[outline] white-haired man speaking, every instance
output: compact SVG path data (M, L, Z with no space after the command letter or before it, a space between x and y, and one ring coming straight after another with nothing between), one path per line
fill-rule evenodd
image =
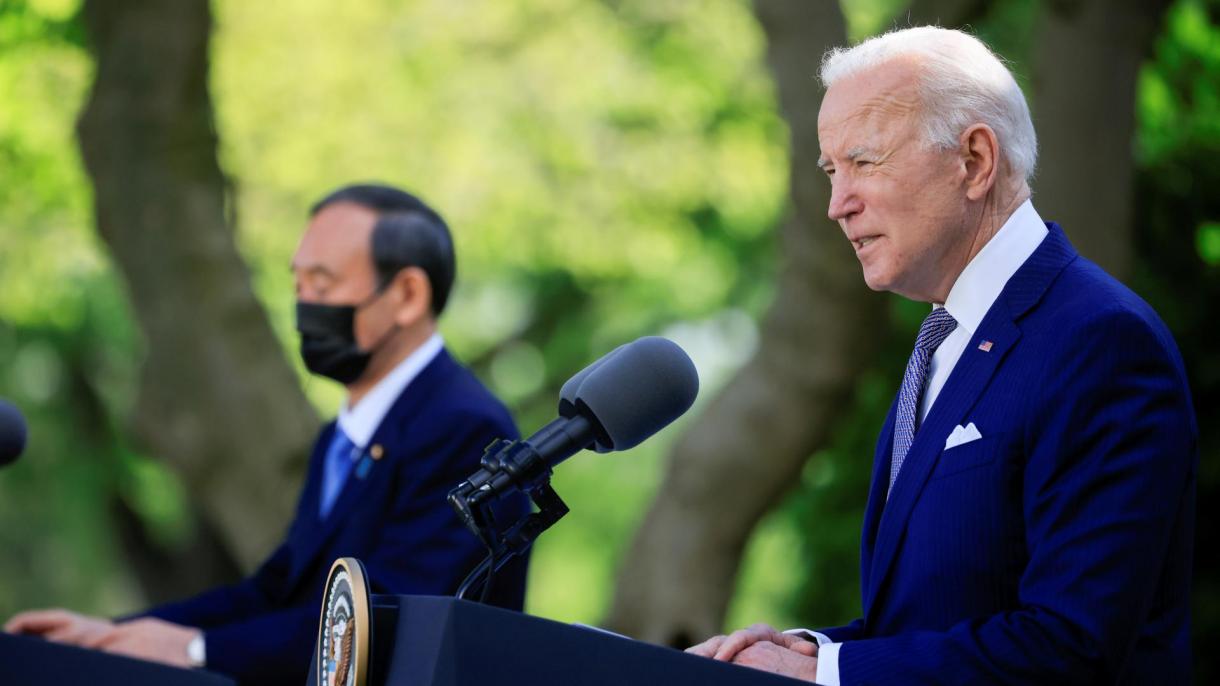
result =
M1167 329L1146 303L1075 251L1057 225L1044 223L1029 200L1037 144L1026 100L1008 70L980 41L962 32L919 26L893 32L826 56L821 75L827 90L819 115L820 164L833 186L829 211L854 247L868 286L931 304L879 439L862 535L861 578L864 616L843 627L782 633L762 624L693 646L690 652L827 684L1057 683L1110 684L1184 683L1190 680L1189 592L1198 434L1181 358Z

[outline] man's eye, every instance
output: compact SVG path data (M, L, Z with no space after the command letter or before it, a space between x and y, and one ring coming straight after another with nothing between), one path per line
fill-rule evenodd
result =
M869 160L856 160L856 166L861 167L873 164L873 162Z

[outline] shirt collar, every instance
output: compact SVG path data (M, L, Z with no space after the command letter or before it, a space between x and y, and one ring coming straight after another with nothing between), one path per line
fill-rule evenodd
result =
M959 326L973 334L1011 277L1033 253L1049 232L1030 200L1026 200L1013 212L1000 229L968 264L954 284L944 304Z
M442 350L444 343L439 333L435 333L423 344L405 358L383 378L353 407L345 400L339 412L337 421L340 428L353 444L361 448L366 447L392 405L418 375Z

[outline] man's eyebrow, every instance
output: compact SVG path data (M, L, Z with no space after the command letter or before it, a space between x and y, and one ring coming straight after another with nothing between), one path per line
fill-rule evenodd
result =
M854 161L861 157L870 155L872 151L868 148L864 146L857 146L848 150L844 157L849 161ZM824 170L832 164L830 160L823 155L818 157L816 164L820 169Z
M320 264L315 264L304 266L292 262L289 267L291 272L295 273L299 270L311 275L316 275L328 277L333 279L336 275L325 266Z
M862 156L869 154L869 150L863 146L858 146L851 149L847 152L846 157L849 161L853 161Z

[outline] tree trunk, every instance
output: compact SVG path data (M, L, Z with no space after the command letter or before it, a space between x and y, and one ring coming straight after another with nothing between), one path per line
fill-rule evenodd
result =
M208 0L87 0L83 15L97 63L96 81L77 125L80 148L93 185L97 227L127 283L129 297L144 337L146 350L131 432L148 452L170 461L231 555L247 570L268 553L281 534L291 512L307 452L318 423L253 292L247 268L236 248L233 228L226 217L226 183L216 157L217 141L208 89L208 52L211 23Z
M1129 274L1132 266L1133 226L1135 99L1138 71L1158 31L1169 0L1045 0L1035 45L1033 101L1035 122L1039 138L1040 159L1034 185L1034 201L1044 219L1060 222L1081 253L1121 279Z
M768 57L791 134L791 214L779 232L784 259L775 302L762 323L759 349L682 437L671 456L662 485L622 565L608 623L617 630L657 643L682 647L721 630L745 542L759 519L797 480L805 461L827 438L830 428L848 406L856 375L864 368L885 328L884 298L866 290L857 261L838 227L826 218L830 187L818 168L817 115L822 95L816 74L825 48L845 43L845 28L837 3L800 0L755 0L755 11L768 37Z

